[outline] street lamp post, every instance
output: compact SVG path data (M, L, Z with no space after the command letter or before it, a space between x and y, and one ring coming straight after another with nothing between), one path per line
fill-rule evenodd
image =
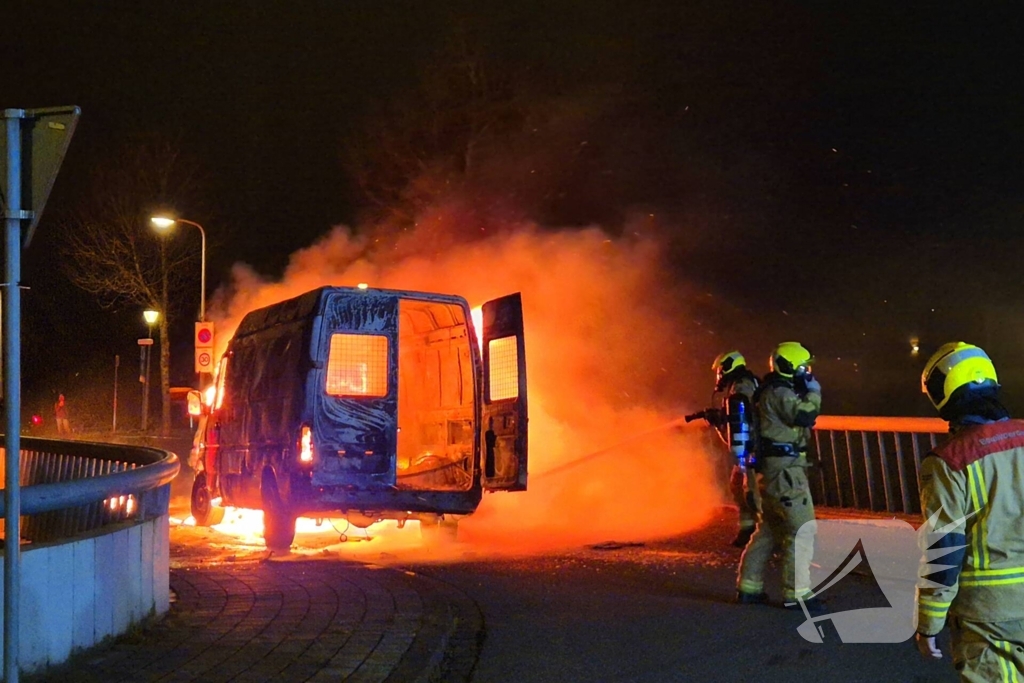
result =
M144 340L139 339L143 361L142 359L141 375L140 379L143 385L141 430L144 432L148 429L149 385L151 358L151 352L153 343L152 334L152 327L159 319L159 312L154 310L146 310L143 314L148 330L148 337Z
M183 223L198 228L201 234L201 291L200 314L200 321L205 321L205 301L206 279L206 239L205 230L199 223L179 218L172 218L164 216L153 216L150 220L152 225L160 230L165 230L170 228L176 223Z

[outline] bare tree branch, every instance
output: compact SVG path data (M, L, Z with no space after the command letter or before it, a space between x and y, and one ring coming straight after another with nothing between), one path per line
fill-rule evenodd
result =
M109 159L99 161L91 176L89 197L62 225L64 267L72 283L96 297L100 304L107 307L135 305L160 311L161 385L163 399L162 432L168 434L170 427L170 366L168 327L192 292L196 292L199 278L200 242L155 233L149 220L154 213L170 206L193 207L201 189L196 165L185 158L175 144L159 138L140 138L128 142Z

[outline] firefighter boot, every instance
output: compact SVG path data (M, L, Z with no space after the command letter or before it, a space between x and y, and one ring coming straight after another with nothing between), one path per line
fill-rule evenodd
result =
M767 594L763 592L755 593L746 592L739 590L738 592L737 590L736 603L745 605L756 604L765 604L768 598Z
M799 600L791 602L789 601L784 602L784 608L789 610L800 611L806 610L808 614L817 616L823 614L828 611L823 600L814 596L809 596Z

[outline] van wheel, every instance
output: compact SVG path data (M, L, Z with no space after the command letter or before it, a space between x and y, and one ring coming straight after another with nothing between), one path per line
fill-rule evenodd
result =
M213 504L210 492L207 483L207 472L198 472L194 478L191 495L191 512L197 526L207 527L219 524L223 519L225 512L225 508Z
M264 519L264 538L266 547L271 551L284 553L288 551L295 537L295 530L296 516L290 512L281 500L273 473L266 474L263 481L262 492Z
M457 541L458 527L458 520L441 516L431 519L420 519L420 526L421 539L428 545L442 546L451 545Z

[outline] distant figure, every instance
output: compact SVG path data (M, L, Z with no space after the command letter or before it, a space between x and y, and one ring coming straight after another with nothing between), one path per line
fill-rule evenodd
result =
M67 407L64 394L60 394L58 400L55 404L55 415L57 426L58 436L72 435L67 413Z

